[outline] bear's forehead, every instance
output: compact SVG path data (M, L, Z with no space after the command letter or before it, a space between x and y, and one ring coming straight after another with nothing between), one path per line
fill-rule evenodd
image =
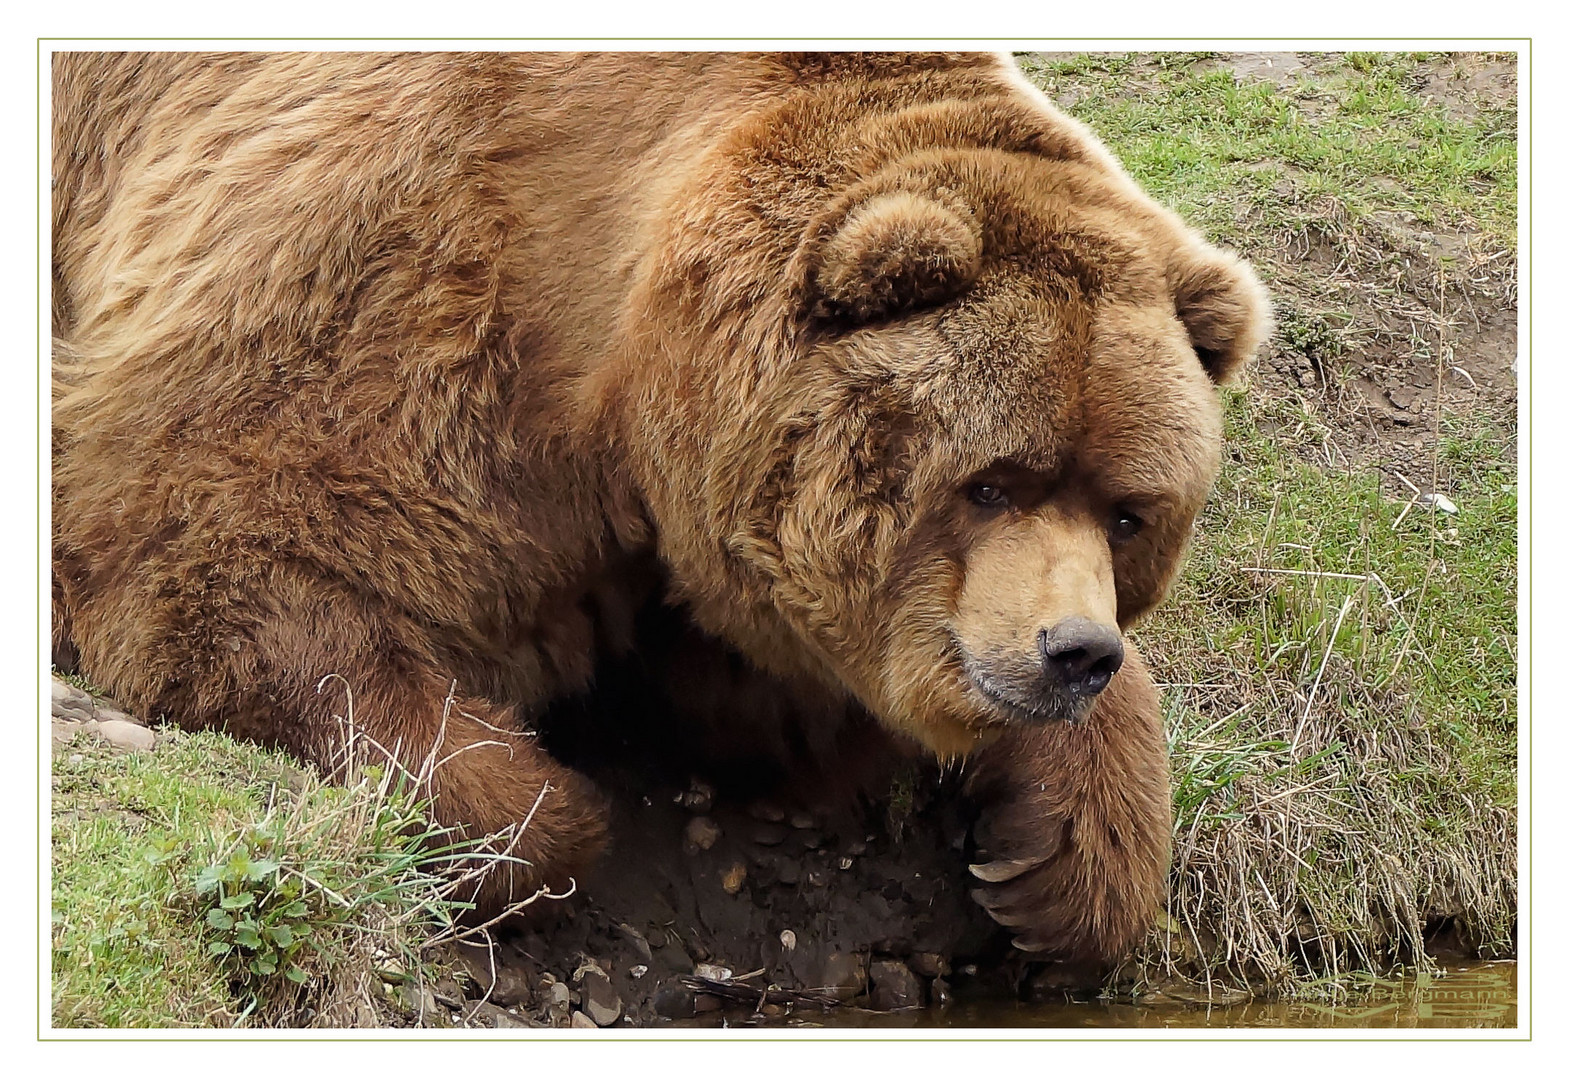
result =
M1091 469L1112 485L1180 491L1205 482L1207 456L1189 457L1188 448L1208 446L1218 435L1218 405L1212 388L1170 306L1137 304L1103 297L1098 300L993 282L936 319L930 361L942 375L922 380L917 406L926 413L958 470L978 469L1001 459L1054 476L1066 469Z

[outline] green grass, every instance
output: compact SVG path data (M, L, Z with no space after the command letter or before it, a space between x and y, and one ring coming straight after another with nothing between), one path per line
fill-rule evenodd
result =
M168 729L151 753L124 754L80 736L54 763L52 835L52 1016L55 1027L297 1026L389 1023L396 1011L377 972L391 962L403 971L422 971L417 948L452 922L447 880L434 876L448 856L441 833L425 825L419 801L373 768L348 787L331 786L288 758L214 734L184 734Z
M1514 412L1501 404L1439 409L1437 422L1409 431L1421 444L1396 465L1381 459L1390 444L1367 436L1368 414L1351 382L1382 362L1392 380L1464 350L1475 311L1513 319L1516 161L1515 111L1432 77L1499 59L1354 52L1301 55L1304 68L1279 81L1237 75L1211 53L1080 57L1049 63L1021 57L1023 69L1099 134L1135 178L1209 236L1240 251L1256 265L1276 304L1277 332L1268 350L1316 373L1311 391L1257 377L1245 393L1227 394L1228 460L1198 528L1188 566L1170 601L1136 634L1167 690L1176 822L1169 922L1139 958L1144 980L1182 975L1328 997L1399 965L1428 965L1423 936L1441 923L1479 953L1511 952L1516 899L1516 683L1517 505ZM1453 516L1412 502L1397 473L1424 489L1444 492L1459 508Z
M1234 455L1199 526L1189 568L1168 604L1139 636L1157 669L1172 685L1167 697L1173 748L1176 830L1172 915L1193 939L1150 963L1220 971L1286 990L1305 978L1320 979L1422 961L1424 932L1435 918L1454 919L1465 941L1482 952L1509 952L1515 907L1515 491L1512 472L1490 458L1498 443L1480 436L1441 444L1467 471L1451 483L1460 512L1455 517L1388 497L1368 471L1337 472L1302 463L1285 428L1264 436L1272 404L1236 396L1227 411Z
M1486 108L1467 119L1427 105L1413 55L1358 53L1318 56L1310 75L1280 87L1262 81L1238 79L1208 54L1163 54L1158 61L1087 56L1047 64L1021 57L1021 65L1050 95L1070 89L1084 92L1070 110L1101 134L1137 181L1212 237L1229 243L1262 224L1287 225L1303 205L1331 199L1353 224L1375 210L1411 212L1422 223L1479 230L1493 241L1514 244L1517 152L1514 111Z

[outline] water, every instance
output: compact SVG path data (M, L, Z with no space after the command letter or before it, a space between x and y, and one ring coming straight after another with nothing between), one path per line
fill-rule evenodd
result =
M842 1009L819 1017L797 1016L788 1026L959 1028L1504 1028L1517 1027L1517 966L1513 961L1449 967L1441 978L1414 977L1386 982L1366 998L1355 1003L1334 1005L1305 1002L1246 1002L1224 1007L1167 1000L1147 1003L1101 1002L1022 1003L990 1001L957 1003L945 1009L890 1015Z

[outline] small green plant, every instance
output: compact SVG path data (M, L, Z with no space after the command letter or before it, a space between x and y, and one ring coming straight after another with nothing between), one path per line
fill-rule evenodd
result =
M205 867L194 877L197 895L215 902L204 914L209 936L208 954L228 961L240 980L251 981L254 993L270 979L279 976L301 985L309 976L295 959L308 943L311 907L302 897L302 888L297 880L282 878L280 861L263 856L255 858L249 846L243 843L220 863ZM269 846L271 838L254 837Z

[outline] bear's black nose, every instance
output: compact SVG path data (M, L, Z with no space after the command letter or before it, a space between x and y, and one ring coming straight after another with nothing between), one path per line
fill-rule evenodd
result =
M1063 620L1056 625L1039 633L1039 641L1046 677L1073 696L1090 697L1102 691L1123 662L1124 654L1121 637L1117 630L1082 617L1074 616Z

